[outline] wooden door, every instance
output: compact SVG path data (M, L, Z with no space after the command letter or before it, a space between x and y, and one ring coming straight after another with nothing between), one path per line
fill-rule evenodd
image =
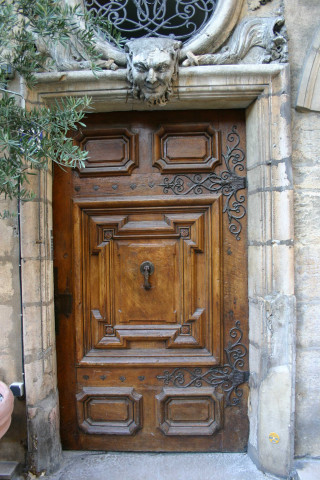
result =
M54 168L54 243L58 368L61 415L61 429L64 448L131 451L245 451L248 436L247 403L248 358L247 353L247 275L245 207L245 139L243 111L124 112L89 115L86 121L87 127L75 136L75 143L88 150L90 156L85 169L70 171Z

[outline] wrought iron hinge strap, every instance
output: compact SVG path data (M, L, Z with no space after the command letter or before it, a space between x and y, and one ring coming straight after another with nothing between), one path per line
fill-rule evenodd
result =
M215 366L205 370L199 367L194 368L182 367L177 367L170 372L166 370L162 375L158 375L157 379L163 381L165 385L171 384L178 388L196 387L201 388L204 383L210 385L219 390L226 396L226 406L234 406L239 404L243 393L239 386L247 382L249 378L249 372L240 370L244 365L244 359L247 354L247 348L241 343L243 334L240 328L240 323L238 320L230 331L230 335L234 342L229 342L225 349L226 359L226 363L221 366Z
M233 126L227 137L227 141L231 144L226 147L226 153L222 155L226 169L219 173L212 172L207 175L197 174L178 174L170 179L166 177L161 185L165 194L171 192L177 195L186 195L190 193L198 195L208 192L215 193L221 192L226 198L222 212L228 214L229 226L229 230L239 241L242 228L241 220L246 214L245 199L245 195L237 192L245 189L247 185L246 177L237 173L245 171L245 152L239 147L240 141L240 137L237 131L237 127Z

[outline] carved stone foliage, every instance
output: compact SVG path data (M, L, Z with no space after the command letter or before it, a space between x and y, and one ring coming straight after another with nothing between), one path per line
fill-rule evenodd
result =
M137 38L128 42L123 49L113 45L100 30L95 33L96 50L102 55L98 63L101 68L114 70L127 67L127 76L134 98L148 103L152 106L167 104L172 93L174 82L178 76L179 64L185 67L200 65L279 63L287 62L287 38L283 17L248 17L242 20L233 31L240 14L243 0L225 0L218 4L213 0L194 1L189 3L178 0L169 4L161 1L153 2L146 0L133 2L130 8L136 9L136 17L140 19L138 27L147 22L146 32L141 32L142 38ZM90 69L90 61L76 35L65 45L57 45L49 40L43 41L39 38L34 39L38 49L53 58L59 71ZM183 45L177 38L185 39L183 34L171 39L167 24L166 14L174 14L176 24L180 19L186 29L192 25L191 19L194 9L201 4L206 20L194 30L195 34ZM124 0L121 4L117 2L101 2L97 0L89 0L87 6L96 9L100 15L105 16L116 25L128 22L128 1ZM261 0L250 3L252 11L272 0ZM75 20L75 31L85 28L80 22ZM159 28L161 24L165 31L160 33ZM158 21L150 19L151 13ZM209 15L209 5L213 14ZM177 12L171 11L175 5ZM100 11L95 7L100 6ZM148 26L151 21L152 27Z
M296 109L302 111L312 110L310 111L320 112L320 26L319 26L308 49L305 59L304 66L302 69L300 86L299 86Z
M54 60L55 68L59 71L64 71L83 70L91 68L91 62L77 35L77 32L83 31L85 27L83 23L79 21L79 18L75 17L74 22L74 27L75 35L71 35L69 39L62 44L48 38L43 39L34 33L35 44L38 50ZM124 51L114 46L107 40L105 35L97 30L94 35L94 39L96 51L100 54L100 60L96 63L100 68L110 70L116 70L120 67L124 68L126 65L126 56ZM53 67L49 64L48 69Z
M266 4L271 2L273 0L249 0L248 2L248 6L250 10L256 10L260 8L262 6L266 5Z
M287 62L287 37L283 17L272 18L250 17L244 19L237 27L228 43L220 52L213 54L210 53L196 56L190 50L187 54L187 59L183 62L183 66L200 65L212 65L248 63L283 63Z

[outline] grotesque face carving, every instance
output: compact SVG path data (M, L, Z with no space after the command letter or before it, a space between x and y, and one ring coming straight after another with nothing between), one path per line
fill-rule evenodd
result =
M153 105L158 104L166 104L172 90L172 81L176 78L179 52L181 42L172 39L162 38L147 38L145 39L138 39L127 43L126 48L128 55L128 80L133 84L133 93L135 97L144 100Z

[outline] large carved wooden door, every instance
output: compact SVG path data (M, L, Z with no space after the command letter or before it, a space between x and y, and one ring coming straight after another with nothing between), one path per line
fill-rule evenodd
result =
M245 201L245 136L243 111L209 111L198 111L93 114L87 120L87 127L75 137L75 142L88 151L90 156L85 169L67 172L56 167L54 174L54 251L55 256L58 371L61 412L61 429L64 448L76 449L151 451L244 451L247 443L247 295Z

